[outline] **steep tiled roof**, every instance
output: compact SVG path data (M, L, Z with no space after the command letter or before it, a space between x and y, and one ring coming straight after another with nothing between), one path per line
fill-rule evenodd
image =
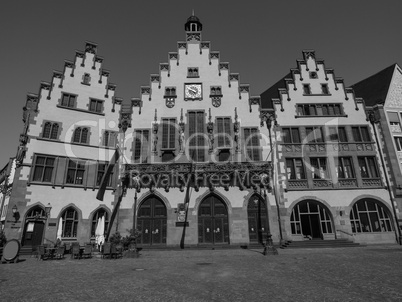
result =
M263 109L273 108L273 106L272 99L279 98L280 96L278 90L278 89L282 88L286 88L286 85L285 78L291 78L291 73L288 73L287 75L282 78L276 83L265 91L260 95L261 99L261 105Z
M356 97L361 97L364 99L366 106L373 106L377 104L383 104L385 101L392 78L395 68L396 64L394 64L373 75L351 86L353 88Z

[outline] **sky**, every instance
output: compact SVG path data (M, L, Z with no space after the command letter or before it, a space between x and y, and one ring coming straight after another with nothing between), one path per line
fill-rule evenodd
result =
M177 41L185 41L184 24L193 11L203 25L202 40L211 42L211 50L220 52L221 62L230 62L230 72L239 73L241 84L250 84L250 95L257 96L274 84L296 66L296 59L302 59L302 50L315 49L317 58L325 60L326 67L334 69L336 77L342 77L347 87L395 63L402 64L401 14L402 10L402 0L375 1L371 0L306 0L272 1L250 0L246 1L208 0L198 1L186 0L120 1L89 0L81 1L42 0L32 1L2 0L0 15L0 49L1 87L0 134L0 168L7 164L9 158L15 156L18 146L19 134L23 131L22 115L27 93L38 93L41 80L50 82L54 70L63 71L64 60L74 60L76 50L84 50L85 41L98 43L98 55L104 58L102 67L110 71L109 81L117 85L116 94L126 102L135 97L140 97L140 86L149 85L150 74L158 73L159 65L168 61L168 53L177 51Z

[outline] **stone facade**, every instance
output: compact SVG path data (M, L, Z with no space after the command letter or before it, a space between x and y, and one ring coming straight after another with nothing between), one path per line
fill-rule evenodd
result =
M124 237L134 226L141 230L140 244L144 246L155 245L179 246L185 229L184 245L246 245L263 243L271 232L273 241L347 238L361 242L395 242L395 221L388 191L384 188L386 176L378 154L373 129L368 121L363 100L356 97L330 69L326 69L322 60L315 59L315 51L303 51L304 57L288 75L260 96L251 96L249 85L241 83L239 74L231 72L229 63L222 61L220 53L212 50L210 42L202 41L202 23L193 15L185 23L185 41L177 42L177 51L169 53L167 62L159 64L159 72L150 75L150 85L141 87L141 95L126 102L115 96L116 85L108 82L109 71L102 69L103 58L97 55L97 45L87 41L84 51L77 51L74 62L66 61L63 72L54 72L51 83L42 82L38 95L28 95L23 117L25 122L17 157L17 167L10 204L19 207L21 221L6 226L7 237L20 239L24 246L56 241L57 236L66 242L94 242L96 226L100 217L104 216L111 235L118 230ZM107 164L115 152L120 152L119 163L115 167L102 202L96 198ZM370 209L357 209L357 205L375 208L370 219ZM52 206L48 217L45 211L47 205ZM354 207L358 213L351 219ZM7 217L13 214L8 207ZM317 137L319 126L323 132Z

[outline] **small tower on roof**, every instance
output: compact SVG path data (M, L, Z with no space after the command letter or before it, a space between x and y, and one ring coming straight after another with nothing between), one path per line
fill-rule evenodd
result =
M201 32L202 30L202 24L199 19L199 18L194 15L194 11L193 9L192 15L188 18L186 23L185 24L185 31L188 32Z

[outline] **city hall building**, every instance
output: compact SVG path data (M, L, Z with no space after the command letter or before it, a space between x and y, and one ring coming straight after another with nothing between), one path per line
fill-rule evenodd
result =
M185 40L177 43L177 49L167 54L167 62L159 64L159 71L150 75L149 85L141 87L139 96L124 101L115 95L116 85L108 82L109 72L102 67L103 58L98 55L96 43L86 42L84 51L77 51L73 61L65 61L63 72L54 71L51 82L41 82L38 94L28 94L23 114L24 124L16 157L16 171L5 217L5 231L8 238L18 238L24 246L56 241L58 231L63 242L94 242L98 218L105 217L105 229L126 235L134 226L142 232L138 242L143 246L179 246L185 229L184 245L189 246L243 245L262 244L270 233L275 244L288 240L326 240L344 238L357 242L372 243L395 243L399 236L398 219L399 211L388 186L382 157L378 150L377 132L369 118L371 111L366 109L364 100L358 97L311 51L304 51L295 68L259 96L252 96L249 84L241 84L239 74L231 72L229 63L222 60L220 52L211 49L211 43L202 39L202 22L192 14L185 24ZM108 181L103 201L96 199L104 174L116 151L120 156Z

